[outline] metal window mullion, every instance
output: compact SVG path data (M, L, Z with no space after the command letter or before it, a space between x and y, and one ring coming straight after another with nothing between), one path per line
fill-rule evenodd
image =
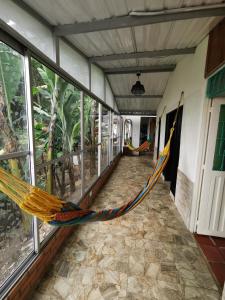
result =
M27 104L28 129L29 141L30 163L31 184L35 186L36 184L36 176L35 159L34 128L33 107L31 85L32 80L31 79L31 60L29 51L26 51L25 56L25 93ZM34 246L34 251L39 254L40 248L39 225L39 222L37 218L38 217L33 217L33 224Z
M114 112L110 111L110 163L113 159L113 113Z
M108 120L108 151L107 149L108 153L108 161L107 165L109 165L111 160L111 151L110 147L111 148L110 144L111 142L111 138L110 134L111 130L111 111L108 111L108 117L109 115Z
M102 104L99 103L99 120L98 129L99 127L98 134L98 176L102 175L101 174L101 156L102 144L101 146L102 140L102 135L101 137L102 133Z
M84 194L85 187L84 176L84 93L82 90L80 93L80 121L81 125L80 128L81 132L80 130L81 140L81 172L81 196L85 195Z

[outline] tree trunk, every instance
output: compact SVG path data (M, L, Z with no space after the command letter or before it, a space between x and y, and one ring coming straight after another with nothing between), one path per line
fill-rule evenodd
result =
M51 101L51 116L49 124L49 135L48 144L47 157L47 161L51 161L53 159L53 155L54 137L54 132L56 120L56 99L55 95L53 95ZM47 176L46 191L50 194L52 194L53 188L53 173L52 166L51 163L48 167Z
M17 152L18 150L18 140L14 133L14 132L10 125L8 120L7 113L8 110L5 103L3 90L1 82L0 83L0 130L4 140L4 153L10 153ZM10 159L8 160L9 168L12 174L20 178L22 178L22 174L21 173L22 167L18 159ZM23 227L26 235L30 234L32 219L28 214L22 211L21 211Z

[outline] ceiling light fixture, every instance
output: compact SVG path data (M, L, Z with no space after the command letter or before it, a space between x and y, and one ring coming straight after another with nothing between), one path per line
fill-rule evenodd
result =
M145 93L145 89L143 83L142 85L139 79L139 78L141 74L142 73L137 73L138 80L136 82L132 87L131 89L131 93L135 95L143 95Z

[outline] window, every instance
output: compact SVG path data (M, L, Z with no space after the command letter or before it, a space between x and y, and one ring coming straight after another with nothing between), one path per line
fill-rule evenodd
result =
M102 108L102 115L101 134L101 171L102 171L108 166L109 156L109 111L103 105Z
M81 162L79 150L80 150L80 91L61 77L39 62L32 58L32 85L33 101L34 123L35 144L37 179L37 185L49 193L57 195L60 199L69 200L73 202L79 202L81 195L81 174L80 170ZM44 224L41 228L41 241L54 227Z
M99 116L98 107L99 107L98 103L89 96L85 95L84 98L84 184L85 190L88 189L97 178L98 176L98 138Z
M110 120L110 111L88 95L84 95L83 108L81 109L81 91L67 80L37 60L23 55L23 46L10 39L10 44L16 47L17 51L0 41L0 166L25 181L34 183L42 189L66 201L78 203L83 195L97 179L99 174L108 166L112 145L111 141L113 124ZM34 237L33 229L38 231L40 242L46 241L49 234L54 232L55 227L40 222L38 229L37 222L23 211L12 201L0 191L0 265L1 271L0 288L8 287L8 280L16 277L20 269L24 267L26 262L35 255L34 248L37 249L38 238ZM115 156L118 151L120 133L119 132L119 117L115 115ZM31 74L32 106L25 97L29 78ZM34 131L34 141L32 141L27 129ZM83 111L84 126L81 125L81 111ZM32 110L34 120L29 119ZM34 158L31 150L34 142ZM81 152L81 140L84 142L83 147ZM84 135L81 139L81 127ZM27 69L32 69L29 75ZM99 113L102 107L101 119ZM27 65L28 60L32 65ZM26 72L26 78L24 74L24 68ZM84 167L83 172L80 167Z
M26 109L24 78L24 57L20 54L2 42L0 42L0 133L0 166L17 176L27 181L30 181L29 164L29 156L22 152L28 150L27 116ZM33 251L32 224L32 218L22 211L18 206L2 193L0 193L0 261L1 274L0 287L4 282ZM15 157L4 159L4 154L10 154L17 153Z
M115 157L119 152L119 133L120 135L119 129L120 131L119 124L119 115L118 117L115 113L113 119L113 157Z
M218 125L216 143L214 156L213 169L215 171L225 171L225 105L221 105L220 110L219 121Z

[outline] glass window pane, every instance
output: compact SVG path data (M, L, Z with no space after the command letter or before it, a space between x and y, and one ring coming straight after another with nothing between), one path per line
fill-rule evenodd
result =
M27 150L28 146L28 142L26 118L26 110L24 82L24 60L23 56L2 42L0 40L0 132L1 130L0 139L0 154L3 154L20 151Z
M53 194L61 199L75 203L78 203L81 197L81 163L80 165L81 159L80 154L76 154L61 158L58 162L53 162L44 167L38 168L37 171L37 185L42 189L47 191L47 190L51 189ZM55 227L52 226L45 223L41 223L39 228L40 232L40 241L43 241L44 239Z
M33 108L34 112L35 141L36 153L36 159L37 163L42 163L54 159L71 152L80 149L80 91L55 73L37 61L32 58L32 91L34 100L34 104Z
M84 99L84 186L86 191L98 177L98 145L97 147L98 141L98 126L99 122L98 107L98 102L94 100L85 94Z
M54 72L36 60L32 58L32 84L34 121L34 125L37 174L37 185L44 190L59 197L60 199L69 200L73 202L79 202L81 194L80 163L80 91L75 87L62 78ZM42 241L55 227L41 223L40 226L40 240Z
M220 110L219 120L217 132L216 144L215 149L213 166L213 170L218 171L225 171L225 105L221 105Z
M0 262L1 275L0 280L0 287L4 282L33 251L32 219L32 217L21 210L15 203L2 193L0 193ZM24 180L29 181L30 176L29 171L29 159L25 157L23 158L4 160L0 161L0 167L2 167L11 173L23 179Z
M102 116L101 135L101 171L102 171L108 166L109 154L109 111L103 105L102 108Z
M114 157L118 154L119 144L119 118L118 116L114 114L113 121L113 157Z

